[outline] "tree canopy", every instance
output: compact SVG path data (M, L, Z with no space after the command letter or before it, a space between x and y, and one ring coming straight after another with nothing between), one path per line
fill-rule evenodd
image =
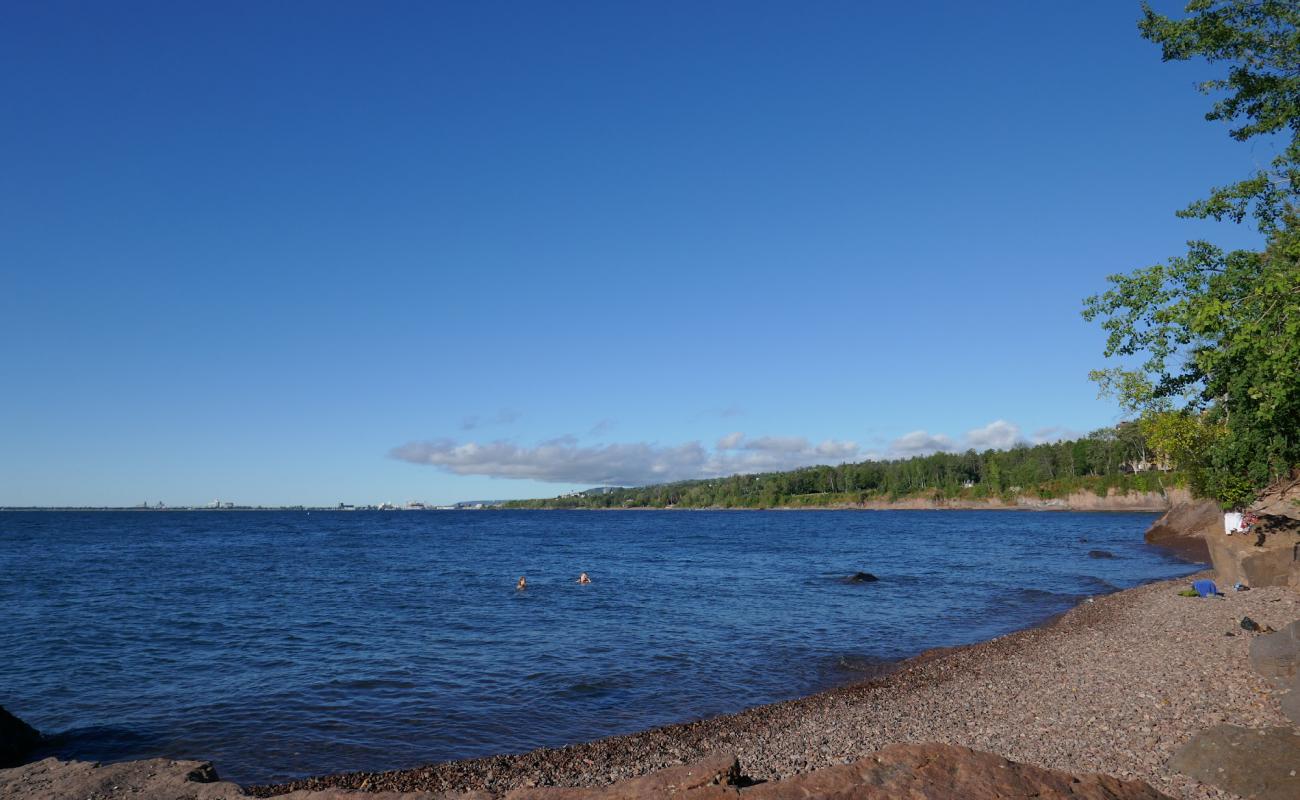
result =
M1300 229L1297 225L1300 202L1300 5L1291 0L1192 0L1183 19L1170 19L1144 5L1140 34L1162 47L1164 60L1202 59L1210 65L1227 64L1227 75L1201 82L1200 89L1215 97L1206 120L1230 123L1231 138L1241 141L1262 137L1278 151L1268 166L1232 185L1213 188L1209 195L1179 212L1182 216L1243 222L1250 218L1266 240L1262 251L1226 251L1206 241L1189 241L1187 254L1110 279L1111 289L1085 300L1085 319L1099 319L1108 336L1104 355L1120 359L1125 365L1094 372L1093 377L1129 411L1140 415L1142 428L1156 450L1190 472L1194 488L1229 505L1242 505L1260 488L1300 464Z

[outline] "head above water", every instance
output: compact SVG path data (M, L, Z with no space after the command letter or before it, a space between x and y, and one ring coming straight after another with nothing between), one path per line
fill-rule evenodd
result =
M582 572L577 580L578 583L583 584L588 584L592 582L586 572Z
M517 590L524 590L527 585L527 581L525 576L521 576L518 581L516 587Z

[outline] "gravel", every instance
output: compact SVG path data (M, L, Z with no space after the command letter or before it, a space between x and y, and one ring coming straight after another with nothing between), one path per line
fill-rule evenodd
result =
M412 791L484 789L495 792L526 785L596 786L698 759L721 749L735 752L747 777L773 779L859 758L896 742L941 742L990 751L1013 760L1073 772L1097 772L1144 780L1171 796L1191 799L1233 797L1168 770L1169 758L1198 731L1222 723L1258 727L1288 724L1277 705L1281 694L1248 667L1249 633L1239 626L1245 616L1277 630L1300 617L1300 594L1281 588L1265 588L1206 599L1181 597L1176 593L1206 574L1158 583L1088 600L1048 625L971 646L924 653L886 677L792 701L753 708L740 713L567 747L382 773L349 773L251 789L258 795L330 787Z

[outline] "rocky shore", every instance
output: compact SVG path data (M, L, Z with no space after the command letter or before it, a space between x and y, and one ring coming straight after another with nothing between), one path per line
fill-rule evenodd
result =
M346 788L373 791L483 791L495 794L527 785L600 786L706 758L719 751L734 752L748 777L769 781L856 761L894 743L937 742L992 752L1026 764L1074 773L1097 773L1144 781L1173 798L1225 798L1235 796L1175 771L1170 760L1200 732L1221 724L1260 729L1289 725L1279 706L1284 691L1250 668L1251 640L1261 635L1240 627L1244 616L1264 627L1281 629L1300 616L1300 594L1278 586L1205 599L1178 596L1189 580L1156 583L1085 602L1050 625L963 648L924 654L883 679L736 714L558 749L433 765L411 770L336 775L249 789L260 797L302 789Z

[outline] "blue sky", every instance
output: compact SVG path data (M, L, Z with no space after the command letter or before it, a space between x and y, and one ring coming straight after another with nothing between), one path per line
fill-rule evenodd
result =
M1199 235L1233 247L1256 243L1246 230L1176 220L1174 210L1269 159L1262 146L1231 143L1192 84L1212 73L1202 64L1168 64L1136 33L1137 2L758 3L693 1L658 3L6 3L0 11L0 342L0 504L333 503L549 496L578 486L1027 440L1112 424L1119 416L1085 378L1101 362L1102 333L1079 318L1082 297L1104 288L1104 276L1162 260Z

